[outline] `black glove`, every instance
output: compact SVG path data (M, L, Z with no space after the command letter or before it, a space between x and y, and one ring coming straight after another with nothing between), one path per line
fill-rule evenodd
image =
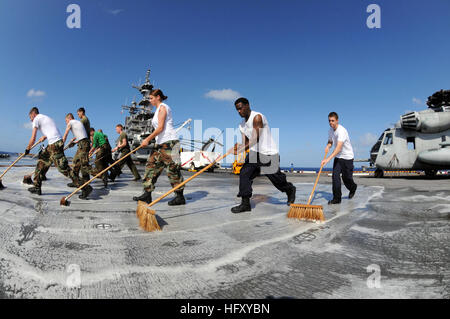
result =
M75 144L73 141L69 143L68 147L71 148L75 146Z
M27 148L24 153L24 155L28 155L30 152L29 148L28 150Z

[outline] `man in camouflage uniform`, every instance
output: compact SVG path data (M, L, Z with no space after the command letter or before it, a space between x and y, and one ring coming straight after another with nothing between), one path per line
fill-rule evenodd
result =
M63 142L65 143L68 135L71 130L74 136L69 145L71 147L77 144L78 148L76 153L73 159L73 169L74 175L78 177L81 170L82 178L79 186L72 183L68 184L69 187L78 187L85 183L89 181L89 173L91 169L89 162L90 139L86 133L85 128L81 122L74 119L73 113L68 113L65 118L66 123L67 125L65 133L63 137ZM86 199L88 195L92 192L92 188L90 185L86 185L82 190L82 194L78 197L81 199Z
M67 159L64 154L64 144L61 135L54 122L51 118L43 114L39 114L39 110L34 106L29 113L30 120L33 122L33 129L29 144L25 151L25 154L29 154L31 147L35 142L38 129L43 135L40 139L41 142L48 138L48 145L42 153L36 166L34 180L34 187L27 189L32 193L41 195L41 189L43 173L46 172L51 165L53 163L60 173L67 177L71 178L74 184L78 185L79 183L78 178L73 173L68 164Z
M92 147L88 155L94 154L93 153L98 150L96 154L95 165L95 173L93 169L91 175L96 175L105 169L109 166L109 157L111 157L111 149L109 145L106 140L105 136L102 132L96 131L91 126L90 130L90 134L92 143ZM100 176L103 181L104 187L106 188L108 184L108 180L107 171Z
M127 154L131 152L126 133L123 131L123 127L120 123L116 127L116 131L119 135L119 141L118 146L111 150L113 153L119 150L121 154L119 155L122 157L126 156ZM113 182L116 177L116 172L121 171L125 164L127 165L133 174L134 178L134 182L140 180L141 178L137 169L130 156L129 156L117 164L116 170L111 173L110 178Z
M79 117L81 122L85 128L86 132L86 133L89 137L90 133L90 122L86 115L85 114L85 109L82 107L80 107L77 112L78 117Z
M108 166L114 163L113 157L112 148L107 135L103 133L102 129L98 129L99 132L102 133L106 142L106 157L105 155L106 161L106 166ZM114 176L114 177L119 175L121 174L121 170L116 165L109 169L108 172L110 172L110 175ZM114 179L111 180L114 181Z

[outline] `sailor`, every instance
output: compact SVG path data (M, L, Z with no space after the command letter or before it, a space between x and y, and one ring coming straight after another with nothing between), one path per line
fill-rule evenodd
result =
M354 155L348 132L343 126L339 124L339 118L337 113L333 112L328 114L328 119L330 127L328 141L325 151L328 152L334 144L335 148L332 154L322 161L321 165L325 165L334 157L332 180L333 184L332 188L333 190L333 199L328 202L328 204L337 204L341 203L341 179L340 175L342 174L342 179L346 188L349 190L349 199L353 198L357 189L357 185L353 180L353 171L354 167L353 165Z
M91 175L96 175L108 167L108 157L111 156L111 150L106 141L105 135L101 131L96 131L92 126L90 129L90 136L92 144L92 147L89 152L89 157L98 150L96 154L95 165L95 174L93 170ZM105 189L108 186L107 171L100 176L103 182Z
M66 130L63 136L63 142L65 143L69 133L71 131L74 136L69 145L72 148L76 143L78 147L76 154L73 159L73 171L74 175L78 177L80 170L82 176L80 186L90 180L89 175L90 168L89 161L90 139L89 139L84 126L80 121L74 119L73 113L68 113L65 118L66 125ZM92 192L92 188L89 184L82 189L82 194L78 197L81 199L86 199L88 195ZM69 182L68 187L78 187L74 184Z
M240 171L239 192L237 196L242 198L240 205L232 208L231 212L236 213L251 211L250 199L252 196L252 183L254 178L260 174L266 175L275 187L282 192L287 193L287 205L295 202L296 188L292 183L287 182L286 175L281 172L279 166L280 158L278 148L272 137L270 128L267 119L263 114L251 110L249 102L246 98L241 97L235 101L235 108L243 120L239 127L242 134L242 144L235 144L234 153L236 155L248 149L250 150Z
M107 135L103 133L102 129L98 129L99 132L102 133L104 137L106 142L107 154L105 157L106 159L106 165L109 166L109 165L114 163L115 162L113 159L112 154L113 156L112 148ZM119 176L122 172L121 173L121 169L119 169L117 165L112 167L108 170L110 172L110 176L109 178L113 181L115 180L115 177ZM111 178L111 176L114 177L114 178Z
M48 138L48 145L43 152L42 156L38 160L35 171L34 178L34 187L27 189L32 193L41 195L42 176L43 178L42 172L46 172L51 165L53 163L60 173L67 177L71 178L74 185L79 185L79 181L77 177L69 167L67 159L64 154L64 144L60 133L54 121L49 117L39 113L38 108L34 107L29 111L29 117L33 124L32 125L33 129L29 144L25 151L27 155L30 151L31 147L35 142L38 129L44 135L38 140L41 142Z
M128 141L126 132L123 131L123 125L119 124L116 127L116 131L119 135L119 141L117 146L112 150L112 154L118 150L120 151L122 157L126 156L131 150ZM134 181L139 181L141 178L137 169L130 156L128 156L117 165L117 171L122 169L126 163L133 174L134 178ZM111 172L110 178L113 182L116 179L115 172Z
M142 141L141 146L146 147L155 137L156 141L155 146L152 151L147 160L143 184L144 190L143 194L132 199L136 201L144 201L148 203L152 201L151 193L155 188L156 181L165 167L167 168L167 173L170 182L173 188L184 181L180 171L181 167L180 158L180 144L175 130L173 126L172 109L166 104L162 102L167 98L159 88L150 92L150 103L157 108L152 120L152 124L155 129L149 136ZM176 197L167 203L171 206L185 204L185 199L183 194L184 186L175 191Z
M86 131L86 133L89 137L90 133L90 122L86 115L85 114L85 109L82 107L80 107L77 112L77 114Z

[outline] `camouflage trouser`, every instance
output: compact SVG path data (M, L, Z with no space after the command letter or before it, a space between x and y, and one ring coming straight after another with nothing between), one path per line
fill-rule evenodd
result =
M73 159L73 169L74 175L78 177L80 170L82 175L81 184L83 184L89 180L89 173L91 169L89 162L89 158L90 142L88 139L83 139L78 142L78 148L76 153Z
M154 148L147 161L146 166L143 185L145 191L152 192L155 188L155 183L165 167L167 167L167 174L172 187L174 187L184 181L180 171L181 167L179 156L180 147L178 139L173 141L169 141L163 144L158 145ZM183 190L184 186L178 190Z
M131 156L129 156L123 160L116 165L116 170L117 172L121 171L125 164L127 165L133 174L133 175L135 179L139 179L141 178L139 173L136 167L131 158ZM120 158L122 158L128 154L131 150L129 148L125 148L121 150L121 153Z
M48 151L44 148L39 152L38 159L38 160L42 159L44 161L50 161L50 155ZM51 165L47 167L44 167L41 171L40 169L41 180L43 180L51 166Z
M105 145L100 146L99 150L96 154L95 165L95 170L92 170L91 175L96 175L108 167L110 162L109 158L111 157L111 151L107 144L103 144ZM107 181L107 171L100 176L98 177L106 181Z
M47 146L38 160L35 171L34 181L34 185L41 188L42 182L43 173L47 172L52 163L57 167L58 171L67 177L71 178L75 185L79 185L78 179L70 168L67 159L64 154L64 145L62 140L60 140L55 143Z

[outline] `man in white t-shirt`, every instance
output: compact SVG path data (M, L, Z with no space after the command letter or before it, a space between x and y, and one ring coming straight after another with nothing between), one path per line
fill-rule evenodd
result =
M295 202L296 188L293 184L287 181L285 174L281 172L279 164L280 160L278 147L273 139L268 122L263 114L251 110L249 101L245 98L241 97L235 101L235 106L236 110L243 119L239 127L242 134L242 144L236 144L234 150L235 155L248 150L250 150L241 169L239 175L239 192L237 196L242 198L241 204L231 209L232 213L238 213L251 211L250 199L252 196L252 185L254 178L261 174L266 175L274 186L280 191L286 193L287 197L287 204L289 205Z
M353 180L353 165L354 155L349 136L347 131L343 126L339 124L339 118L337 113L331 112L328 116L330 128L327 146L325 150L327 153L334 144L335 148L332 154L322 161L321 165L325 165L334 157L332 180L333 182L333 199L328 202L328 204L339 204L341 201L341 179L340 175L342 174L342 179L346 188L350 191L349 196L350 200L355 194L357 186Z
M41 141L48 140L48 145L43 152L45 154L40 157L36 166L34 180L34 187L27 189L32 193L41 195L42 173L48 170L53 162L58 171L67 177L71 178L74 184L78 185L79 183L78 178L73 173L68 164L68 162L64 154L64 144L60 133L54 121L49 117L43 114L39 114L39 110L34 106L29 113L29 118L33 123L32 125L33 129L29 144L25 151L27 155L35 142L38 129L44 135L38 140Z
M76 153L73 159L73 169L74 175L78 177L80 170L82 178L80 183L81 185L85 183L90 179L89 175L90 169L89 161L90 141L86 132L85 127L81 121L75 120L72 113L68 113L65 118L66 124L66 130L63 137L63 142L64 144L70 131L74 136L69 145L70 148L75 144L77 144L78 148ZM78 197L81 199L86 199L93 189L90 185L86 185L82 190L82 194ZM68 186L71 187L78 187L73 183L69 183Z

